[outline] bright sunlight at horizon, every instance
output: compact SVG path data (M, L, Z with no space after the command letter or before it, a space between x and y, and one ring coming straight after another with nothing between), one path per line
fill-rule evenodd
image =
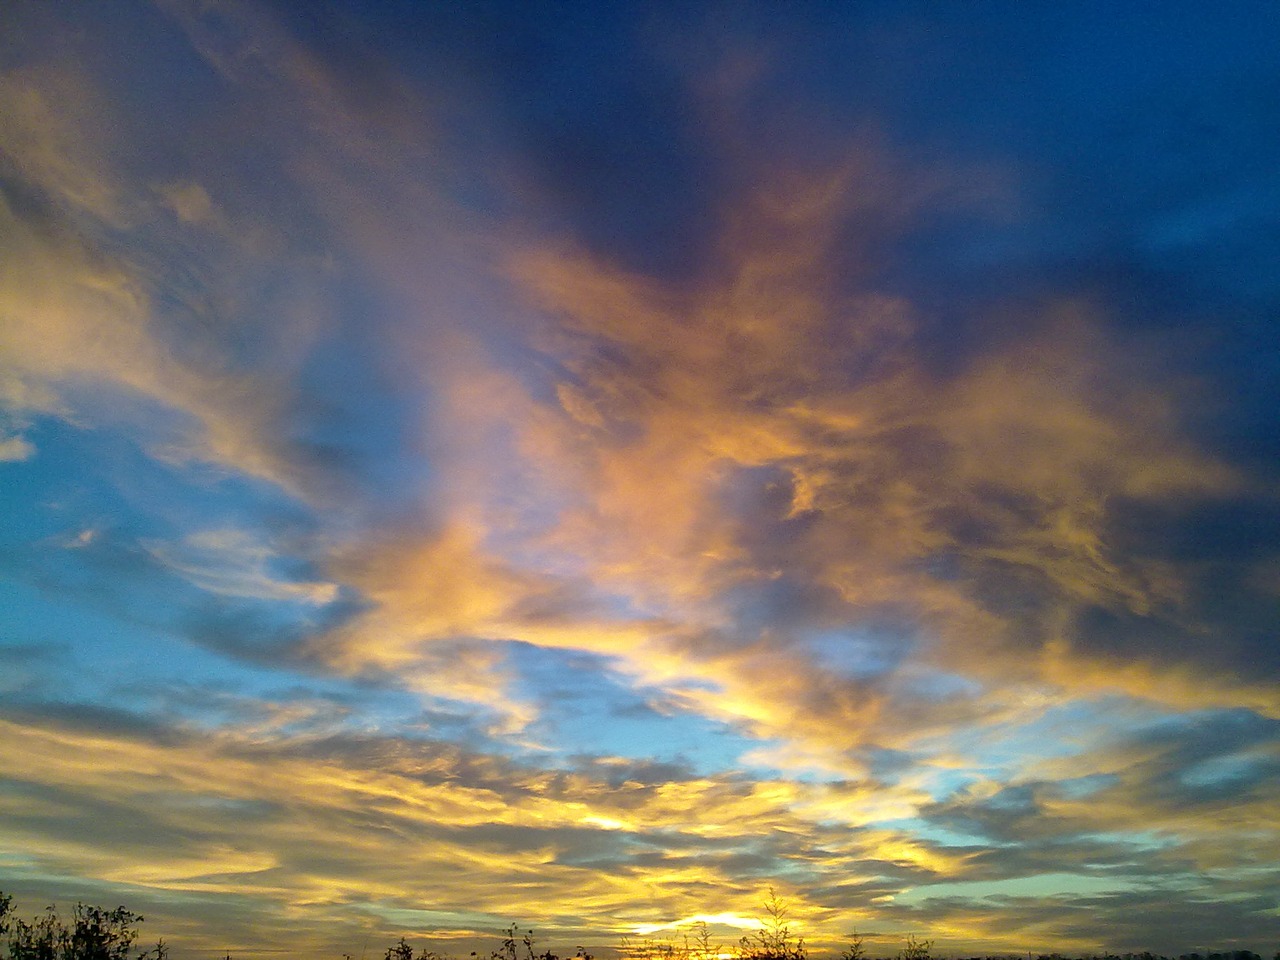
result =
M615 956L623 938L682 942L700 928L726 949L759 932L771 889L811 954L833 956L857 929L870 956L894 956L910 934L942 955L1250 950L1271 956L1280 945L1280 6L1257 2L508 2L504 0L3 0L0 13L0 883L22 918L81 902L137 911L180 960L375 957L398 938L445 955L487 954L513 924L559 955Z

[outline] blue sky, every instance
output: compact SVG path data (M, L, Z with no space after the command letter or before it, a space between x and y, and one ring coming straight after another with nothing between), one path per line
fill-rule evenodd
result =
M816 951L857 927L872 953L893 954L907 933L931 937L940 953L1275 948L1280 880L1280 432L1278 425L1280 17L1272 4L629 4L121 2L108 5L14 2L0 16L0 888L34 911L50 901L126 902L182 956L352 951L400 937L465 954L516 920L552 945L610 950L627 933L679 930L701 915L733 943L773 887Z

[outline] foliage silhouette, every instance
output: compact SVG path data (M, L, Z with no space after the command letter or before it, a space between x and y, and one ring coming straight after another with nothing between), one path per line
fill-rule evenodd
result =
M864 949L864 942L865 938L859 934L855 928L848 936L848 942L839 955L839 960L866 960L866 955Z
M167 960L168 948L161 938L152 949L133 952L139 934L137 926L145 919L121 906L113 909L77 903L69 920L64 920L52 906L30 922L12 918L12 898L0 892L0 937L4 938L4 954L7 960Z
M807 954L803 938L792 937L786 918L788 911L787 905L771 887L763 905L767 915L763 920L759 930L740 939L738 954L743 960L806 960Z
M913 934L908 934L904 948L897 955L896 960L931 960L932 940L919 940Z

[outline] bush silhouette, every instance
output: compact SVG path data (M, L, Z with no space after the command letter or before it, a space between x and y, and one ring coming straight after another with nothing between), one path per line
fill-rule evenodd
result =
M839 960L865 960L866 956L864 949L864 942L865 938L858 933L856 929L847 935L849 941L839 954Z
M763 905L767 915L763 920L761 928L754 933L741 938L738 952L742 960L806 960L807 954L803 938L792 937L786 918L788 912L786 903L770 888L768 896Z
M161 939L153 949L133 952L138 936L137 926L145 919L121 906L111 909L77 903L69 920L64 920L52 905L41 916L29 922L11 919L12 898L0 892L0 936L4 938L6 960L166 960L169 951Z

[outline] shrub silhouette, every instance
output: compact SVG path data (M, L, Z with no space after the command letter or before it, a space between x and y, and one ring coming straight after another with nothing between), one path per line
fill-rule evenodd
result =
M138 936L137 926L145 919L121 906L111 909L77 903L69 920L64 920L52 905L41 916L29 922L11 919L12 897L0 893L0 935L4 940L6 960L166 960L169 952L162 939L151 949L133 953Z
M768 896L763 905L767 915L763 920L761 928L754 933L741 938L738 952L742 960L806 960L807 954L803 938L792 937L786 918L788 910L786 904L771 887Z
M839 955L839 960L866 960L864 948L864 937L860 935L855 928L848 936L848 942Z
M521 960L520 945L524 948L523 960L561 960L550 949L540 953L535 952L535 939L533 930L526 930L522 935L518 933L517 926L513 923L504 933L504 937L500 948L490 953L490 960ZM579 948L576 956L590 960L592 959Z

